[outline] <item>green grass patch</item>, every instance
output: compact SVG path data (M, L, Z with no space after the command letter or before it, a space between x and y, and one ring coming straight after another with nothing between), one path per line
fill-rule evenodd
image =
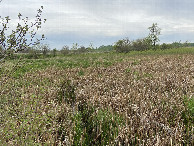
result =
M117 53L113 52L107 53L98 53L78 54L74 54L65 56L47 57L39 59L29 59L23 55L24 60L21 60L19 64L20 64L14 74L14 77L20 77L27 72L33 71L35 70L44 69L48 67L55 67L64 69L67 68L84 67L82 68L95 67L102 67L100 66L107 67L111 66L115 63L124 61L130 59L129 57L141 56L154 55L162 55L183 54L194 54L194 48L172 48L174 49L160 50L156 50L138 51L134 51L127 53ZM12 64L13 67L15 63L16 64L18 59L14 59L16 60L6 60L6 64ZM135 59L132 63L132 65L136 65L140 64L140 61ZM4 72L6 68L1 66L0 71L2 73ZM6 69L10 70L10 66Z
M126 53L130 56L143 55L165 55L180 54L194 54L194 48L192 47L188 47L190 48L177 48L162 50L161 49L155 50L138 51L131 51L130 53Z

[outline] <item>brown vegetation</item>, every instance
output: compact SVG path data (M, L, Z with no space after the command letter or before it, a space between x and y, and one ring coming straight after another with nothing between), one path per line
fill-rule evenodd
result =
M1 91L1 97L6 96L6 103L8 104L3 106L4 114L1 120L1 130L5 131L0 138L11 144L21 144L22 139L28 140L29 139L42 144L64 144L68 145L73 144L75 139L74 135L76 134L74 129L76 125L75 121L73 122L71 117L77 113L80 104L86 103L94 108L96 114L101 110L107 110L120 115L124 120L124 124L117 126L119 130L118 134L106 144L113 145L124 144L168 145L186 144L193 145L193 123L186 123L183 115L187 110L184 101L186 97L189 100L194 97L194 62L193 55L188 55L174 56L172 55L168 56L157 56L139 57L134 60L120 62L108 67L100 67L78 68L59 70L55 68L49 68L45 70L25 74L22 78L15 80L10 79L9 83ZM61 85L68 79L71 85L74 90L76 98L73 105L64 101L58 102L60 88L67 88ZM93 142L95 144L102 132L98 126L97 134ZM10 104L12 105L12 117L6 117ZM82 133L80 141L84 138L84 132ZM65 92L67 92L72 89L66 89ZM13 89L14 85L18 87ZM10 97L19 97L14 99ZM63 127L63 131L59 130Z

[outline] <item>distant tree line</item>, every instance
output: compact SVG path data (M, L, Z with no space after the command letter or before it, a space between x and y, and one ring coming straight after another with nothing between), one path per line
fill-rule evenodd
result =
M31 46L33 47L27 46L22 46L22 48L20 48L20 53L27 54L25 55L29 58L33 58L48 57L54 57L58 55L62 55L81 54L85 53L106 52L112 52L123 53L127 53L131 51L144 51L152 49L153 50L159 49L163 50L167 49L185 47L194 47L194 43L189 43L188 41L184 42L179 41L179 42L168 43L159 44L159 37L161 29L158 27L157 23L155 23L150 27L147 29L150 31L148 36L144 38L133 40L129 40L129 38L127 38L119 40L112 45L104 45L94 48L93 44L92 43L87 47L77 44L79 43L74 43L71 48L69 46L65 45L59 50L55 49L57 48L51 49L48 44L39 44ZM5 51L6 51L6 53L10 58L14 58L16 55L14 57L14 53L15 53L13 49L4 49L4 46L0 45L0 58L2 58Z
M63 46L61 50L57 50L56 48L52 49L46 44L39 44L35 46L26 48L21 51L20 50L20 54L25 54L27 58L32 58L36 59L44 57L54 57L60 55L66 56L67 55L78 54L102 52L102 53L111 52L123 53L127 53L131 51L144 51L152 49L159 49L163 50L167 49L185 47L194 47L194 43L189 43L188 41L184 42L178 41L180 42L175 42L167 44L168 43L158 44L157 44L154 46L153 47L151 41L147 38L132 40L132 41L127 38L124 39L120 40L119 40L113 45L104 45L94 48L82 46L79 46L77 43L75 46L75 44L70 48L69 46L65 45ZM14 53L11 55L10 56L10 58L14 58L18 55L14 55ZM0 52L3 52L3 49L0 45ZM9 53L11 54L12 52Z
M161 30L158 26L157 23L155 23L150 27L148 28L150 32L148 36L144 38L135 40L132 40L132 41L127 38L120 40L117 41L113 46L115 51L121 53L127 53L131 51L143 51L153 49L153 50L160 49L162 50L174 48L187 47L194 47L194 43L189 43L188 41L184 42L179 41L179 42L168 43L159 44L159 37Z

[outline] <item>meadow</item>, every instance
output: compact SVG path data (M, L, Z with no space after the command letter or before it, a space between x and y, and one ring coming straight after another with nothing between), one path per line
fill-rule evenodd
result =
M44 57L37 59L29 59L27 55L18 55L17 59L9 59L0 65L0 145L194 145L193 131L194 117L194 48L176 48L164 50L133 51L128 53L97 53L73 54L64 56L60 55L53 57Z

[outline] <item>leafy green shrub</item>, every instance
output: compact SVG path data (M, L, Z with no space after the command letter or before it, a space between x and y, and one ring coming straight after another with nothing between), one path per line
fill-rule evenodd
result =
M98 48L94 50L96 51L99 52L110 52L114 50L113 46L111 45L109 45L105 46L103 45Z
M131 41L127 38L125 39L119 40L115 43L114 48L116 51L116 52L121 53L127 53L131 51L132 49L131 45Z
M116 51L116 52L123 53L127 53L131 51L143 51L148 50L152 48L152 44L151 40L147 37L146 38L134 40L135 41L130 41L128 38L126 39L121 40L117 41L115 45L114 46L114 47Z
M144 51L150 49L151 49L152 45L151 47L151 41L147 38L143 38L145 39L138 39L132 42L132 46L133 50L138 51Z
M82 46L81 47L76 50L76 51L78 54L83 53L89 52L88 51L88 49L86 47Z
M55 57L57 53L57 49L55 47L52 51L53 57Z
M45 57L47 55L50 50L49 46L47 45L42 45L41 48L42 53Z
M66 55L70 53L69 46L65 45L65 47L64 45L60 51L63 55Z
M173 47L172 46L171 44L162 43L164 44L160 45L160 49L163 50L169 49Z

